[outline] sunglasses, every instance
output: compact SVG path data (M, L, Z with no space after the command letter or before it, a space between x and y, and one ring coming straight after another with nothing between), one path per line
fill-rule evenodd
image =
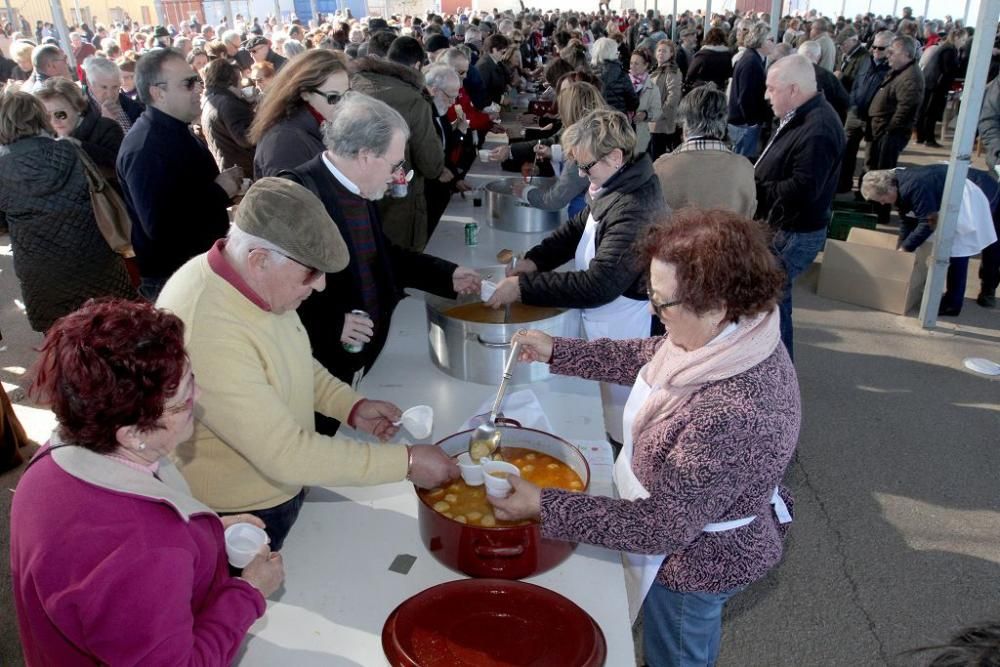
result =
M56 120L63 121L67 120L68 116L68 112L60 110L51 113L52 117Z
M871 46L872 50L877 51L883 51L887 49L889 47L883 46Z
M655 301L651 292L647 289L647 296L650 302L650 303L657 315L662 317L665 310L671 307L682 304L682 300L677 300L660 303Z
M265 250L281 256L306 269L307 272L302 282L303 286L310 285L316 281L324 272L318 269L309 266L286 254L276 250L265 248L254 248L256 249Z
M578 163L577 167L580 171L589 176L592 168L604 159L604 157L593 160L592 162L586 164L582 164Z
M327 103L332 106L335 105L344 97L345 93L341 93L336 91L329 92L325 92L314 88L311 92L312 92L324 98Z
M190 91L199 85L203 85L203 81L199 75L196 74L181 80L180 84L187 90ZM168 82L156 82L152 85L159 86L168 86Z

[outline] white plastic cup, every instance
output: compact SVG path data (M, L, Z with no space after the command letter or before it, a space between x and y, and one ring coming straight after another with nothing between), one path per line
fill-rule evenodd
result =
M410 408L402 413L400 421L401 425L414 437L418 439L424 439L430 437L433 429L433 407L425 405L418 405Z
M463 480L470 486L480 486L484 484L484 477L482 467L479 463L474 463L469 453L465 452L458 456L457 463L460 469Z
M479 158L481 162L486 163L490 162L490 155L491 151L488 149L479 149Z
M520 476L520 470L514 465L510 463L502 461L484 461L482 467L484 482L486 487L487 495L494 497L503 498L511 493L512 487L505 477L501 477L495 476L499 473L509 475L515 475Z
M252 524L246 523L237 523L228 527L225 531L226 552L229 563L235 568L240 569L245 568L269 541L267 534L264 530Z

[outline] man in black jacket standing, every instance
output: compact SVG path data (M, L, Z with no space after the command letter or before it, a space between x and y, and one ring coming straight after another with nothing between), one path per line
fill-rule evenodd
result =
M893 38L893 32L885 30L876 34L872 43L871 54L865 58L857 70L851 87L848 111L845 127L847 139L838 192L849 192L852 188L858 153L862 139L872 142L872 136L868 111L871 102L883 81L891 68L888 62L888 50Z
M767 95L779 125L755 166L758 208L756 218L767 222L774 232L773 249L787 274L782 300L779 305L782 341L792 356L792 283L813 261L824 245L846 139L842 125L834 110L818 91L812 63L799 53L778 60L767 73Z
M484 53L479 59L475 66L478 70L482 78L488 101L499 105L507 87L507 75L500 60L510 44L508 39L502 35L496 34L487 38L483 46Z
M339 379L351 383L374 364L387 339L393 310L404 295L403 287L411 287L453 299L457 293L478 293L482 279L477 272L438 258L401 248L384 235L375 201L381 199L401 166L409 133L407 122L399 113L381 101L359 93L349 92L340 100L324 130L325 153L281 175L301 184L319 197L339 229L351 256L347 270L326 276L327 288L315 294L297 309L312 344L314 357ZM340 423L317 413L316 431L328 435L335 433ZM346 346L363 345L360 351L352 351Z
M172 273L189 259L208 250L218 238L225 236L229 226L227 208L241 187L242 173L238 166L220 173L210 152L190 131L189 124L200 116L202 81L178 50L157 48L143 56L137 63L135 77L139 97L148 106L122 142L117 162L118 177L132 221L132 242L141 275L140 293L153 302Z

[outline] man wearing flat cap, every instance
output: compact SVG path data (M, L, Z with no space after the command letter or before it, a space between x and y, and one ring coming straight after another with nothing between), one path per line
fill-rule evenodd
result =
M338 435L332 438L314 432L314 410L385 440L396 434L400 410L390 403L366 399L332 376L312 355L309 340L295 309L314 292L326 288L326 276L343 270L350 261L346 244L319 199L305 188L286 179L264 178L253 184L241 204L230 232L207 252L188 261L167 282L156 304L176 314L185 323L185 343L200 389L195 411L196 424L193 438L179 446L172 457L197 498L221 514L250 512L264 520L273 552L278 550L298 514L308 485L369 485L409 479L419 486L435 486L457 476L457 466L434 446L373 445Z
M275 53L271 48L271 42L266 38L262 36L255 36L245 41L245 48L250 54L254 63L269 62L274 66L276 72L280 70L287 62L286 58Z

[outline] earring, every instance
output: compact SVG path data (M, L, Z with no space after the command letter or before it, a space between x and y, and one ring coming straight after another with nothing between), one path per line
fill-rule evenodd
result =
M141 451L146 449L146 445L144 442L140 442L138 445L138 449Z

